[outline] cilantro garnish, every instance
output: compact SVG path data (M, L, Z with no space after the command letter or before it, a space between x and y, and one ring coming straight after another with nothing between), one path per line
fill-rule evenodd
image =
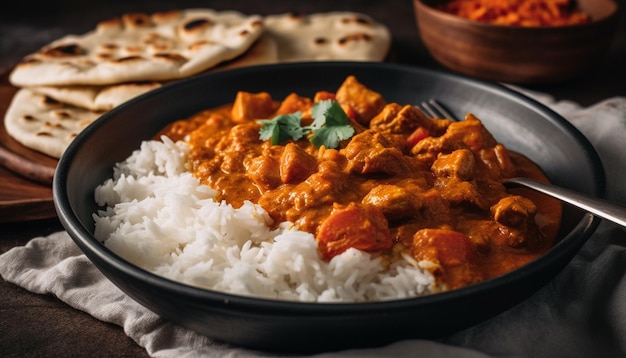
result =
M270 120L260 120L259 122L262 126L260 132L260 140L271 140L272 145L281 144L290 139L296 141L308 134L312 133L309 139L312 144L316 147L324 146L328 148L337 148L340 142L351 137L355 131L351 125L349 119L337 101L331 100L325 100L315 103L312 110L313 123L309 126L301 127L302 112L297 112L284 115L280 115Z
M260 140L266 140L271 139L272 146L273 145L281 144L289 139L296 141L306 134L305 129L301 125L301 119L302 115L301 112L296 112L290 114L280 115L271 120L260 120L259 122L262 126L260 132Z
M335 148L339 146L339 142L349 138L354 134L355 130L350 124L349 119L346 114L337 101L331 100L323 100L315 104L312 109L312 116L314 120L310 127L314 134L309 138L311 142L315 147L319 147L323 145L329 148Z

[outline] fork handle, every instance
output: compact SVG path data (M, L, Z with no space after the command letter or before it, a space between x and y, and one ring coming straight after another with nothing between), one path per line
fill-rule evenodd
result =
M512 184L529 188L561 200L577 207L585 210L599 217L609 220L626 228L626 207L617 204L612 202L587 195L554 185L541 182L526 178L511 178L506 180L504 184Z

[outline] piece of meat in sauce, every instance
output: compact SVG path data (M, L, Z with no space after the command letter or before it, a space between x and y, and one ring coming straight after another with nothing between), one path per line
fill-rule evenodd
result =
M413 106L386 102L380 94L364 86L353 76L348 76L336 93L320 91L311 99L292 93L278 103L265 93L239 93L230 110L209 111L191 119L186 127L190 132L192 148L190 155L195 176L219 190L219 200L226 200L236 206L247 200L259 202L276 222L291 221L300 229L315 234L321 257L328 260L351 247L392 257L399 250L408 252L417 260L429 260L439 265L435 272L449 288L461 287L510 270L539 255L542 237L534 221L536 209L533 202L522 197L508 195L500 179L517 174L506 148L496 141L479 120L470 114L461 123L446 119L431 119ZM259 119L273 118L277 114L302 113L302 125L311 124L311 107L317 100L336 99L352 122L356 134L336 149L314 148L305 138L277 145L259 139ZM184 135L185 125L177 124L176 136Z

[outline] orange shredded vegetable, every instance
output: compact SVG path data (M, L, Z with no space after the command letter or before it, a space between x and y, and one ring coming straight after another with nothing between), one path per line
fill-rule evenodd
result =
M529 27L560 26L586 23L591 20L588 14L578 9L574 0L453 0L441 6L442 10L455 15L473 20L492 24Z

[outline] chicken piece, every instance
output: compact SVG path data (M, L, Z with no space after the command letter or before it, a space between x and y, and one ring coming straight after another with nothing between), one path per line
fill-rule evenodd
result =
M380 94L368 88L362 84L353 76L348 76L344 81L336 93L336 99L342 107L349 106L356 114L356 120L361 124L368 127L371 120L383 109L386 104L386 102Z
M299 184L299 186L305 184L311 187L310 192L304 195L307 199L306 205L312 206L311 202L320 201L325 203L332 202L342 193L345 187L350 184L349 177L336 162L328 161L324 161L318 164L318 171L309 176L303 183Z
M403 159L403 153L382 135L370 130L368 130L353 137L349 144L342 151L348 160L348 170L353 173L368 174L384 173L391 175L397 175L403 173L407 169L407 164Z
M282 101L279 107L276 111L275 115L288 114L297 112L301 112L304 118L311 119L311 110L313 103L311 99L307 97L302 97L295 93L291 93Z
M473 153L467 149L460 149L448 154L442 154L438 155L437 159L432 165L431 169L436 176L442 178L457 178L463 181L468 181L473 180L475 176L476 164Z
M291 184L281 185L260 197L258 203L267 210L269 215L277 222L289 221L294 223L301 230L314 233L319 225L319 218L323 218L330 213L330 209L340 196L346 192L346 187L350 184L349 177L336 162L329 161L321 161L318 166L318 171L309 176L305 181L292 185ZM316 219L309 219L312 215Z
M468 148L474 152L484 148L490 148L495 146L497 142L490 132L486 129L480 120L470 113L468 113L463 121L452 123L446 131L445 136L451 138L449 139L463 142Z
M508 196L503 198L491 207L491 212L496 222L508 228L509 233L506 239L506 244L512 247L517 248L527 245L527 233L536 226L534 220L537 209L535 204L529 199L518 195L513 196Z
M231 110L231 117L234 122L239 123L260 119L265 119L271 116L275 112L276 106L268 92L252 93L243 91L239 91L237 94Z
M483 125L481 121L469 113L465 120L451 123L444 134L438 137L429 137L420 141L411 149L411 153L420 157L427 161L436 159L436 154L440 152L449 153L457 149L466 148L477 154L481 149L494 147L497 143L493 137Z
M480 161L485 164L486 167L491 178L500 178L504 177L506 178L515 176L517 171L506 148L501 144L497 144L496 146L480 150L479 155Z
M444 133L446 128L453 122L447 119L432 119L427 116L420 110L414 106L408 105L402 106L396 103L391 103L386 105L383 109L370 123L371 128L383 133L402 134L408 136L418 128L424 128L431 136L439 136Z
M280 160L280 178L283 183L292 184L301 182L317 171L317 161L315 157L309 154L303 149L295 143L288 143L283 150Z
M474 181L463 181L456 178L450 179L438 179L435 184L435 185L440 192L442 197L452 205L459 206L463 204L470 204L475 207L482 209L488 209L489 205L480 195L480 194Z
M394 185L378 185L370 190L366 196L362 199L362 203L376 207L384 214L388 221L394 221L415 215L417 210L421 209L422 203L418 196L413 195L402 187Z
M315 93L313 100L314 103L325 100L335 100L336 98L336 94L332 92L324 91L319 91Z
M534 203L530 199L517 195L512 196L508 196L502 199L496 204L491 209L494 219L501 224L509 227L518 228L526 226L530 219L534 218L537 209Z
M216 152L226 152L231 151L236 153L249 151L252 147L257 145L262 142L259 137L260 126L254 122L247 122L249 123L235 125L225 136L221 138L218 144L216 144Z
M474 179L476 170L474 155L467 149L458 149L449 154L439 154L431 168L436 177L435 186L440 192L442 196L451 203L456 204L469 203L475 206L486 210L490 206L481 195Z
M219 154L223 161L220 168L224 173L241 172L244 168L244 158L253 154L249 154L260 141L258 134L259 126L253 122L249 122L244 124L235 125L227 135L223 137L215 146L215 151Z
M247 175L258 187L264 191L275 188L282 184L280 172L280 159L283 149L281 146L273 146L267 149L259 156L250 159L245 162L247 169Z

